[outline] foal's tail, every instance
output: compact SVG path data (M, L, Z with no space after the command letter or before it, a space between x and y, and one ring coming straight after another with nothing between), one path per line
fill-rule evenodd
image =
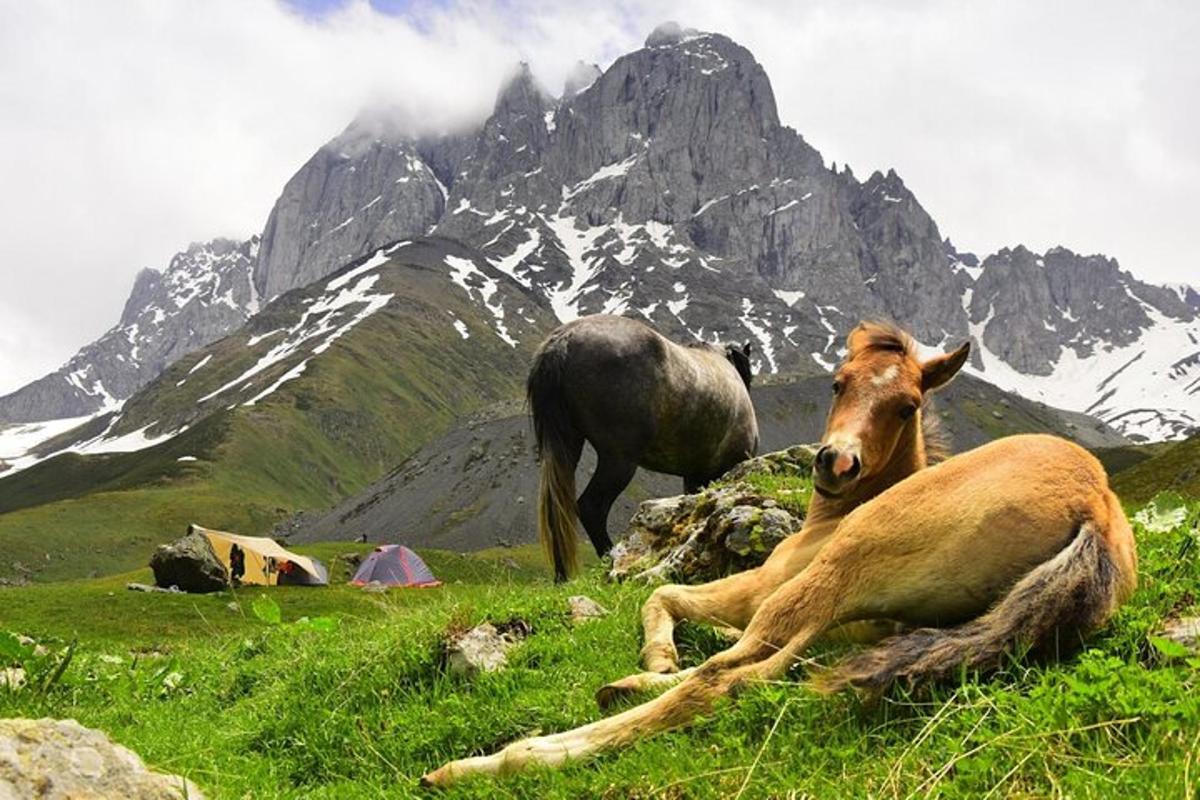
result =
M1024 648L1045 653L1071 651L1079 644L1081 636L1105 623L1134 589L1137 568L1113 548L1103 528L1091 520L1083 523L1070 543L1060 552L1025 575L983 616L952 629L922 628L887 639L878 646L848 658L814 679L816 689L832 692L852 686L877 693L899 679L911 683L946 678L962 668L984 670L999 667L1007 653ZM1118 506L1108 525L1124 527L1115 535L1133 537Z
M576 572L578 566L577 543L575 524L578 513L575 498L575 471L583 438L571 421L563 389L563 371L566 355L564 342L551 337L536 354L527 384L527 397L531 409L540 467L540 488L538 522L539 536L544 552L553 565L557 582L564 580Z

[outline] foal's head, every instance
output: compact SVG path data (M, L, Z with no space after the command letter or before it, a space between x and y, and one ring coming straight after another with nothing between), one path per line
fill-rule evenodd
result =
M814 464L814 483L819 494L826 497L848 496L855 488L891 473L891 466L900 467L900 459L907 459L906 466L924 466L924 447L921 434L921 408L927 394L948 382L964 364L969 354L969 342L951 353L920 361L912 338L893 325L870 322L860 324L849 334L847 355L834 374L833 400L822 443Z

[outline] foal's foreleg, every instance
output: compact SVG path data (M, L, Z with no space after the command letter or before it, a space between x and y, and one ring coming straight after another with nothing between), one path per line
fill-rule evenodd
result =
M642 608L644 643L641 654L644 667L649 672L674 673L678 668L678 656L673 637L675 625L684 620L703 622L726 628L744 629L765 599L780 586L800 573L812 560L823 545L832 528L806 530L790 536L778 545L762 566L699 586L665 585L655 590Z
M472 773L505 774L533 765L559 766L567 761L589 757L603 750L627 744L655 733L685 726L697 716L711 711L715 702L750 681L771 679L783 676L810 643L835 620L838 611L837 600L822 570L813 570L819 574L799 576L772 594L755 616L742 639L733 647L713 657L660 697L616 715L563 733L521 740L492 755L451 762L422 779L427 785L447 785Z
M673 636L676 623L687 620L701 622L723 627L741 629L745 627L761 599L772 587L764 587L761 569L754 569L698 586L669 584L658 587L642 607L644 642L641 652L642 663L649 673L673 673L679 669L678 655Z

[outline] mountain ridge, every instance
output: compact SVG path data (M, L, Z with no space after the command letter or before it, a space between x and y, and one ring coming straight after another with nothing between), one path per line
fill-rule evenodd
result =
M443 136L414 136L382 110L363 114L316 152L286 184L267 221L253 269L253 289L267 299L307 286L391 241L433 234L462 242L494 268L512 277L563 321L591 312L639 315L673 337L757 342L757 367L771 373L828 370L836 363L845 331L862 317L893 318L930 349L968 338L977 344L969 369L1003 388L1078 411L1089 410L1138 439L1180 438L1200 427L1200 293L1156 286L1140 281L1107 256L1082 256L1061 247L1037 254L1018 244L982 258L957 251L895 170L874 171L861 183L847 165L827 167L820 153L780 120L769 78L750 51L725 36L666 24L653 31L642 48L620 56L606 69L579 64L555 99L524 63L500 87L491 115L473 131ZM11 397L0 399L0 419L23 421Z

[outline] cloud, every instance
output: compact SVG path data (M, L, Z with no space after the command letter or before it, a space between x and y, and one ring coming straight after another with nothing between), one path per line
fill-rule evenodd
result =
M526 59L552 90L578 57L606 66L665 19L727 33L754 51L772 78L782 117L832 160L851 164L859 175L894 165L949 236L962 246L987 251L1020 241L1040 249L1057 243L1116 256L1137 274L1156 280L1200 280L1191 241L1199 182L1200 61L1191 45L1200 34L1200 15L1192 4L1045 3L926 0L902 4L872 0L732 4L719 0L557 4L539 0L388 3L388 14L361 2L309 6L305 13L270 0L133 0L124 4L0 1L0 172L6 179L0 202L1 393L49 370L115 322L137 269L164 264L190 241L259 231L281 186L309 155L368 103L392 102L426 126L453 126L487 113L501 77L517 59Z

